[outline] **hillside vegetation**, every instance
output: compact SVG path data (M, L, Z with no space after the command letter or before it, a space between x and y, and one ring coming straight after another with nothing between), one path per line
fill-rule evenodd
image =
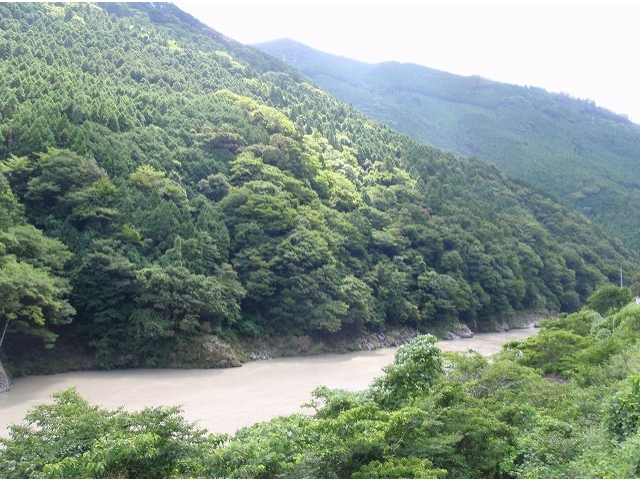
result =
M293 414L243 428L231 436L205 431L185 421L177 407L150 408L132 413L123 410L109 411L89 404L72 389L56 394L54 403L32 408L21 425L12 426L8 437L0 440L0 474L4 478L492 478L636 478L640 470L640 434L637 427L640 414L640 352L638 345L640 307L634 303L619 306L618 300L631 294L613 286L596 293L591 307L607 306L605 315L589 308L545 322L541 331L528 339L507 344L502 352L489 359L474 352L442 354L433 335L422 335L396 351L394 362L363 391L333 390L319 385L308 401L314 415Z
M593 226L587 219L528 186L512 182L494 167L419 144L338 101L274 58L225 38L169 4L0 3L0 315L2 360L17 373L60 369L174 366L218 366L223 360L212 355L213 335L238 342L263 336L308 336L315 340L402 327L430 332L462 322L480 330L522 311L576 311L599 284L618 280L621 267L629 284L637 283L638 256ZM82 354L84 363L58 364L45 358L70 359Z
M637 233L640 228L640 126L629 121L626 117L597 106L593 101L576 99L565 93L550 93L540 88L518 86L495 82L476 76L464 77L416 65L393 63L367 64L327 54L286 39L256 45L261 49L292 65L326 91L370 116L415 139L453 152L458 155L471 155L497 166L510 177L520 179L555 196L564 203L586 215L612 235L619 237L629 247L640 252L640 238Z

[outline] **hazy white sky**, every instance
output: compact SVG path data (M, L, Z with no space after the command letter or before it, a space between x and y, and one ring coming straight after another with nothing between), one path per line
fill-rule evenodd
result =
M516 2L415 1L411 2L317 1L280 2L236 0L232 2L173 2L178 6L212 28L242 43L251 44L287 37L319 50L371 63L392 60L414 63L460 75L478 75L501 82L540 87L553 92L565 92L575 97L593 100L598 105L628 116L636 123L640 121L640 2Z

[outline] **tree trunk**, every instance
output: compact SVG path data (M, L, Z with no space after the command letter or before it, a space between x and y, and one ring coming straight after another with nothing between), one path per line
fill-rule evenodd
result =
M0 393L9 391L10 389L11 382L2 365L2 363L0 360Z

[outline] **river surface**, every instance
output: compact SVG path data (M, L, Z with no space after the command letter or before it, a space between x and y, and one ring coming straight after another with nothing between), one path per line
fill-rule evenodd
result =
M9 424L20 423L29 409L36 404L52 402L51 394L75 385L79 394L92 403L111 409L122 407L130 411L140 410L147 406L181 406L185 418L212 432L233 433L239 428L279 416L308 411L301 406L310 400L310 393L319 385L356 391L367 388L374 378L381 375L383 367L393 362L395 347L376 350L343 354L325 354L316 356L283 358L245 363L241 368L180 370L172 369L142 369L74 372L44 376L32 376L15 379L9 392L0 393L0 436L7 436ZM465 352L471 349L485 355L497 353L506 341L527 337L535 333L534 328L512 330L508 332L475 334L473 338L438 342L440 350Z

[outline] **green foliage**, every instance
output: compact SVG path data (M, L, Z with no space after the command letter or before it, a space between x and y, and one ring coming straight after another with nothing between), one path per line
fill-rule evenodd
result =
M640 377L632 376L627 379L627 386L616 394L608 404L605 414L605 419L608 431L619 443L628 438L632 437L637 431L640 419Z
M135 289L139 292L135 300L138 308L133 315L133 320L139 324L139 335L150 338L160 338L173 335L179 330L185 333L192 333L200 331L210 332L224 323L229 324L234 323L239 317L239 300L244 293L240 284L236 281L234 272L226 267L224 274L216 277L207 277L203 275L194 275L182 267L167 267L166 269L156 268L143 269L136 272Z
M2 307L3 332L8 331L10 339L12 333L24 333L42 338L46 347L52 347L57 335L46 327L47 321L55 324L70 322L74 311L64 298L68 291L62 283L55 278L25 262L20 262L11 256L6 256L0 266L0 287Z
M608 456L601 459L598 468L592 470L596 472L592 477L599 474L604 478L603 471L610 478L637 478L640 474L640 463L639 459L640 449L640 435L637 433L627 438Z
M554 319L548 319L540 321L538 325L543 328L550 330L565 330L580 336L587 337L592 331L594 326L602 322L603 318L598 312L584 308L578 312L569 315L563 314Z
M545 373L565 374L574 367L574 355L579 351L585 348L590 344L582 337L566 330L543 330L532 339L528 339L521 343L518 347L522 353L521 362L526 365L535 368L539 368Z
M403 458L392 458L381 462L376 460L360 468L358 472L353 473L351 478L444 478L446 471L439 469L431 469L432 465L430 461L426 459L421 459L414 457L405 457Z
M551 93L540 88L504 84L475 76L463 77L421 66L389 62L370 65L320 52L290 40L286 39L259 44L258 48L288 62L326 91L370 116L419 141L452 151L457 155L471 155L496 166L511 177L520 179L555 196L589 217L605 231L611 232L637 251L640 247L637 234L639 213L634 197L638 183L628 178L637 178L640 172L634 158L640 146L640 128L625 117L596 106L593 101L574 98L566 94Z
M420 144L373 121L309 84L300 74L261 52L233 42L168 4L86 4L9 3L0 5L0 160L0 237L5 247L0 260L8 286L6 303L18 317L8 323L7 342L21 330L56 340L61 349L83 345L98 368L174 365L177 346L184 346L196 358L203 334L242 339L246 336L294 334L323 339L403 326L429 332L463 321L480 328L522 311L577 311L597 285L616 279L621 265L626 273L636 271L640 258L594 228L586 219L526 185L515 184L493 167ZM389 371L385 388L391 406L396 390L409 399L430 383L411 370L404 386L399 372ZM2 348L9 361L21 361L5 342ZM20 275L32 281L27 285L13 280ZM33 349L33 358L41 358L43 350Z
M191 476L198 476L204 467L199 456L220 444L225 437L208 435L183 419L177 408L148 408L136 413L129 413L122 410L110 411L89 405L73 388L53 395L56 403L36 406L27 415L23 424L10 426L9 437L0 439L1 458L0 463L0 474L5 478L157 478Z
M4 175L0 174L0 229L6 229L16 223L21 214L21 207Z
M6 338L8 342L17 343L11 347L16 350L20 349L20 333L41 338L48 349L52 347L58 335L51 329L51 325L59 325L71 322L76 310L68 303L69 283L64 276L64 265L72 256L63 243L46 237L37 229L29 225L12 227L5 232L0 231L0 247L3 254L0 258L0 318L3 323L0 346Z
M374 398L383 405L395 405L406 401L411 397L419 395L431 386L444 371L444 364L441 351L436 345L437 339L432 335L428 334L415 337L410 344L400 346L395 353L394 362L390 365L384 368L384 375L376 379L372 386Z
M571 424L548 417L539 414L534 420L528 431L518 439L516 450L519 454L516 458L517 466L514 471L518 478L558 478L561 472L570 479L576 474L566 467L568 461L578 455L585 448L584 441L577 433L575 427Z
M240 429L230 441L214 451L210 451L206 460L207 469L203 473L212 478L275 478L289 472L297 462L301 453L311 447L312 437L309 431L312 420L302 415L291 415L293 416L275 418L269 422L256 424L251 427Z
M608 285L602 285L587 298L587 304L591 309L596 311L602 315L609 315L618 311L633 299L632 293L628 287L618 287L609 283Z
M313 415L296 414L242 428L234 435L211 435L184 421L176 408L145 409L139 412L111 411L90 405L72 389L56 394L54 404L37 406L27 414L24 424L11 426L9 436L0 440L0 475L6 478L149 478L486 478L632 478L638 474L638 416L640 412L640 375L628 375L628 371L640 372L640 348L628 332L625 338L614 333L605 339L591 338L592 346L615 341L617 350L599 366L606 371L599 382L581 383L545 377L540 370L519 364L526 351L530 359L550 359L544 343L512 344L494 358L484 358L473 352L444 355L446 362L429 335L419 336L412 343L398 349L394 363L366 390L356 392L318 387L312 394ZM586 309L575 314L546 321L542 331L532 338L550 331L545 340L588 339L587 326L609 321ZM575 354L572 369L578 379L588 375L593 365ZM618 360L628 370L622 383L613 378Z

